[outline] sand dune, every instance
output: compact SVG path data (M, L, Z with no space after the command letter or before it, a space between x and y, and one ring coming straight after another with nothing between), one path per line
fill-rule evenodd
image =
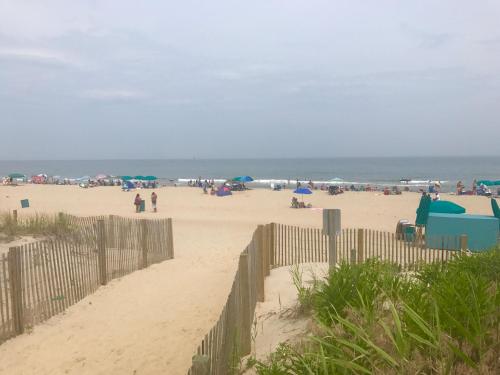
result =
M205 195L198 188L168 188L156 189L159 196L159 213L143 212L139 217L172 217L174 221L174 236L175 258L114 281L61 314L34 328L33 332L20 336L0 345L0 374L185 374L190 365L191 357L200 340L216 320L222 308L232 282L239 254L248 242L257 224L273 222L315 227L321 227L322 213L320 209L289 209L292 191L273 192L266 190L247 191L221 198ZM134 193L122 193L118 187L104 187L85 189L72 186L39 186L30 185L19 187L0 187L0 211L17 208L21 215L62 211L80 215L112 214L137 217L132 204ZM304 199L316 208L341 208L343 227L363 227L393 231L399 218L414 219L419 197L417 193L407 193L400 196L384 196L379 193L347 193L340 196L329 196L324 192L316 192ZM465 206L470 213L490 214L489 200L479 197L448 197ZM30 198L31 208L19 210L19 199ZM146 198L152 191L142 191Z

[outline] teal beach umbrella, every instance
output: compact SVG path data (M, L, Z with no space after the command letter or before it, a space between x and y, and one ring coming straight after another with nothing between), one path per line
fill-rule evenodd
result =
M420 203L418 208L416 212L417 214L415 224L418 226L425 226L427 223L427 218L428 220L430 206L432 201L430 196L426 194L426 195L421 197Z
M128 181L133 179L133 177L131 176L120 176L121 179L125 181Z
M241 182L249 182L253 181L253 178L249 176L238 176L233 178L232 181Z
M143 180L148 181L154 181L158 179L156 176L153 176L150 175L143 177Z

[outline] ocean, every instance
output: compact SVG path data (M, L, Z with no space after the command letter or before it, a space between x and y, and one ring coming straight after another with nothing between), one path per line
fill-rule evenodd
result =
M241 175L250 175L257 181L254 185L268 185L273 181L289 181L293 183L296 179L303 181L313 180L318 183L326 182L335 179L340 179L347 184L401 185L400 179L411 179L410 185L425 186L431 181L441 181L444 190L453 190L458 180L462 180L468 189L474 179L489 179L500 180L500 156L490 157L432 157L314 158L280 159L251 159L157 160L45 160L0 161L0 177L16 172L30 176L43 173L52 176L75 178L83 176L94 176L101 173L117 176L124 175L154 175L164 182L180 181L182 183L196 178L221 180Z

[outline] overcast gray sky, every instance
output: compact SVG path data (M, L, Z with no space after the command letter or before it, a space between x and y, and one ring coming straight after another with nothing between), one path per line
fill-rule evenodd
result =
M309 0L195 1L69 0L50 1L0 0L0 159L35 159L158 158L441 155L500 154L500 2L451 0L429 1L357 1Z

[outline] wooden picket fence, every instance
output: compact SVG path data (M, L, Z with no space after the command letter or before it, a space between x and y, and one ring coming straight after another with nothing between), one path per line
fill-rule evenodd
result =
M10 248L8 254L0 255L0 342L29 330L35 325L48 319L96 291L98 287L115 278L121 277L134 271L173 257L172 219L148 220L130 219L113 216L99 217L77 217L66 215L61 219L69 221L69 231L65 236L55 239L30 243L22 246Z
M435 239L434 243L439 244L438 248L429 249L425 247L423 241L405 241L391 233L364 229L345 229L336 237L334 244L320 229L291 226L272 223L258 226L249 244L240 255L237 271L227 301L217 322L204 337L195 354L188 375L221 375L237 373L240 358L251 353L251 335L256 303L264 301L264 283L272 268L302 263L319 262L331 262L332 248L336 253L336 263L344 262L353 263L362 262L371 258L377 258L398 264L403 269L413 269L424 263L448 261L467 246L467 239L463 237L454 237Z

